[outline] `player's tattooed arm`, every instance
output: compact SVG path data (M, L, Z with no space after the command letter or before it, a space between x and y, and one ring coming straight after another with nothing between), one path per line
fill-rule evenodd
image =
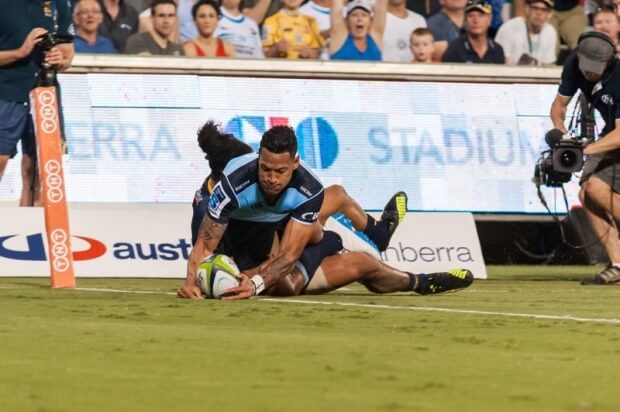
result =
M197 268L202 259L212 254L216 248L225 230L227 225L215 222L206 214L199 229L198 237L196 243L192 249L188 259L186 279L183 285L177 291L177 296L181 298L196 299L202 298L201 292L196 282L197 278Z
M277 282L278 280L292 272L295 266L296 259L292 259L287 253L283 253L277 256L276 256L261 266L259 270L260 275L263 277L265 287L268 288Z
M268 288L274 284L283 277L289 274L294 269L296 261L298 260L307 244L313 240L319 241L321 239L314 239L317 235L316 230L318 226L302 223L292 219L287 224L280 245L279 251L276 256L263 264L259 272L263 278L265 288ZM319 237L322 238L322 229L321 227Z
M195 283L197 268L200 261L214 252L226 229L227 225L213 221L207 213L203 219L200 226L196 243L192 249L188 261L187 274L186 283Z
M206 214L201 223L199 230L199 237L202 238L205 243L210 243L214 238L218 242L222 237L227 225L225 224L218 223L210 219Z

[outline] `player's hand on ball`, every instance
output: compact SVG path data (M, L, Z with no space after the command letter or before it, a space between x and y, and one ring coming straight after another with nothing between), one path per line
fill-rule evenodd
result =
M202 294L200 289L197 285L189 284L183 284L177 291L177 298L196 299L202 299Z
M245 273L241 272L236 276L240 282L239 286L227 289L225 293L222 297L222 299L232 300L247 299L255 295L255 289L254 285L249 278Z

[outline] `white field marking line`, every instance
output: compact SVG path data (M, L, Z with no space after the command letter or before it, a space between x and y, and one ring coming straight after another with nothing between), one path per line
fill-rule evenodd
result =
M103 292L119 293L138 294L145 294L168 295L177 295L173 292L167 292L147 291L125 290L117 289L95 288L77 288L77 287L72 290L84 291ZM66 290L71 290L70 288Z
M620 324L620 319L588 318L577 317L570 315L546 315L506 312L498 312L462 309L454 309L434 307L390 306L392 305L370 304L364 304L340 302L330 302L288 299L284 299L262 298L261 301L265 301L283 303L296 303L301 304L324 305L345 306L367 308L394 309L418 311L437 312L467 314L493 316L529 318L551 320L564 320L589 323L599 323Z
M258 301L281 303L334 306L380 309L405 310L464 314L490 316L540 319L547 320L557 320L572 321L586 323L597 323L620 324L620 319L592 318L577 317L570 315L548 315L506 312L499 312L463 309L454 309L435 307L391 306L393 305L369 304L305 300L282 298L278 299L272 298L259 298ZM176 293L172 292L142 291L114 289L96 288L76 288L73 290L83 291L106 292L118 293L143 294L176 295Z

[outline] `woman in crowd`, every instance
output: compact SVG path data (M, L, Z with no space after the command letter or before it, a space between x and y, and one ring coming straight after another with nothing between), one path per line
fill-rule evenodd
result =
M331 12L331 30L329 50L331 60L357 60L382 61L382 40L385 26L387 7L387 0L376 0L373 7L372 0L351 0L346 7L346 18L343 17L343 0L333 0Z
M198 0L192 8L192 13L198 32L198 36L183 44L183 49L186 56L201 57L234 57L235 53L234 48L231 43L226 40L214 37L220 15L220 10L218 4L215 0Z

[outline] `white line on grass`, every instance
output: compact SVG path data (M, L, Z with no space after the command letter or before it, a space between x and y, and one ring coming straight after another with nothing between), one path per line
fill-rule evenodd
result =
M549 320L556 320L571 321L587 323L597 323L620 324L620 319L594 318L590 318L578 317L570 315L549 315L506 312L501 312L461 309L456 309L433 307L395 306L391 305L354 303L331 301L304 300L284 298L258 298L259 301L274 303L280 303L334 306L380 309L403 310L435 312L477 315L505 317L527 318ZM99 288L76 288L73 290L85 291L102 292L142 294L177 295L173 292L143 291Z
M170 295L176 295L176 293L172 292L145 291L131 290L114 289L100 288L74 288L74 290L83 291L106 292L118 293L141 294L149 294Z
M341 302L314 301L306 300L283 299L261 298L260 301L265 301L283 303L312 304L313 305L330 305L367 308L390 309L421 311L467 314L478 315L512 317L529 318L551 320L564 320L580 322L620 324L620 319L590 318L577 317L570 315L545 315L521 313L484 311L463 309L455 309L435 307L394 306L390 305L372 304L365 304Z

